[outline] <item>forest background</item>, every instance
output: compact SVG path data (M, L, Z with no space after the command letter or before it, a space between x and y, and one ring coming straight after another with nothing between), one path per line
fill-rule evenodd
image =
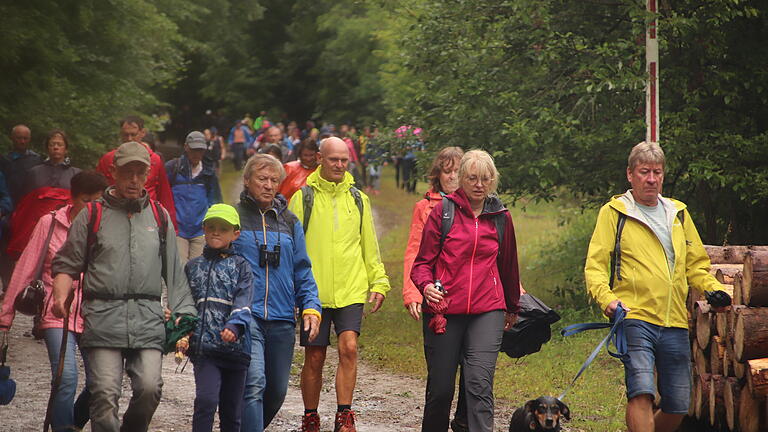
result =
M566 227L539 248L531 269L559 273L552 286L559 299L584 305L581 268L596 205L627 188L624 171L629 148L644 138L644 30L653 17L659 21L661 142L668 159L664 194L687 202L704 241L715 244L765 244L768 240L768 17L768 2L755 0L661 1L657 16L645 12L645 1L629 0L161 0L68 1L31 0L1 3L0 66L0 128L6 132L16 123L30 124L38 150L47 129L64 128L75 144L72 155L85 167L116 142L117 120L127 114L140 114L155 131L170 114L170 134L206 126L205 110L232 119L266 110L272 119L308 120L379 126L384 136L403 123L423 127L429 152L448 145L485 149L494 155L501 174L501 187L507 201L523 207L551 201ZM0 150L10 148L7 133L0 135Z

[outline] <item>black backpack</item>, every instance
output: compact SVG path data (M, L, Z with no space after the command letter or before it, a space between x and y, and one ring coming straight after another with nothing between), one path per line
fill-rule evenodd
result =
M314 189L310 186L306 185L300 188L302 192L303 210L303 230L306 235L314 202ZM348 189L352 196L359 211L360 217L360 232L362 231L363 217L363 202L361 192L356 187L352 186Z

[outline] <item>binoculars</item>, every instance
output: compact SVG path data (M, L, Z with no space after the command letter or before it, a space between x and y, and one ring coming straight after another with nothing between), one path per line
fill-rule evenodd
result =
M268 264L273 267L279 267L280 261L280 245L278 244L273 246L273 251L269 251L267 248L267 244L261 244L259 248L259 266L264 267Z

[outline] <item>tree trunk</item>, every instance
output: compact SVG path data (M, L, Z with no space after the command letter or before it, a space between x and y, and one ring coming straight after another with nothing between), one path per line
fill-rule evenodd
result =
M725 416L725 407L723 397L725 383L726 381L724 377L720 375L711 375L711 383L709 389L709 423L713 426L723 421Z
M723 369L723 361L725 349L726 349L724 340L718 336L713 336L710 345L710 354L709 358L710 362L710 371L714 374L721 374Z
M765 403L765 398L754 398L749 390L743 388L739 395L738 418L738 424L741 432L760 432L761 421L765 421L764 407Z
M742 275L741 282L741 291L742 302L748 306L757 307L768 306L768 271L760 271L749 268L745 265L745 269Z
M765 397L768 393L768 358L763 358L759 359L753 359L748 361L748 367L747 382L750 392L756 397Z
M714 270L714 274L717 280L725 284L725 283L732 284L733 279L736 274L743 272L743 264L720 264L718 265L712 265L711 269Z
M768 357L768 308L745 308L737 310L736 323L733 335L734 349L734 353L738 361L743 362L752 359Z
M728 331L729 331L727 323L728 321L728 311L724 312L719 312L715 313L715 320L717 332L717 335L725 340L726 337L728 337Z
M702 349L706 349L709 343L712 332L712 326L710 310L710 306L705 300L700 300L695 303L694 308L694 312L696 316L696 333L697 341Z
M725 385L723 398L725 407L725 414L727 427L731 431L736 430L737 427L738 415L739 395L742 390L742 386L738 383L738 379L734 378L727 378Z
M743 264L745 254L750 251L768 251L768 246L716 246L704 245L705 249L713 264Z
M699 345L695 340L692 345L692 354L694 359L694 363L697 369L700 374L711 372L710 367L710 363L707 355L703 349Z
M711 374L705 373L701 373L695 383L695 392L694 411L697 419L704 419L708 413L708 406L705 409L705 403L708 405L708 398L711 379Z
M727 357L730 364L730 370L732 375L740 379L744 377L745 371L745 364L736 361L734 352L733 348L733 344L732 337L726 338L726 345Z
M739 273L734 276L733 284L734 286L734 294L732 300L733 305L744 305L743 296L743 290L742 286L743 274Z

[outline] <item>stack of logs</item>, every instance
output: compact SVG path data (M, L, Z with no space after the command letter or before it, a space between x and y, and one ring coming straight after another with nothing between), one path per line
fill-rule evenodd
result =
M708 425L713 429L748 432L768 431L768 325L768 246L706 246L712 265L712 273L722 283L733 299L733 306L725 312L715 312L705 300L692 290L688 298L689 322L692 345L693 375L693 392L689 415Z

